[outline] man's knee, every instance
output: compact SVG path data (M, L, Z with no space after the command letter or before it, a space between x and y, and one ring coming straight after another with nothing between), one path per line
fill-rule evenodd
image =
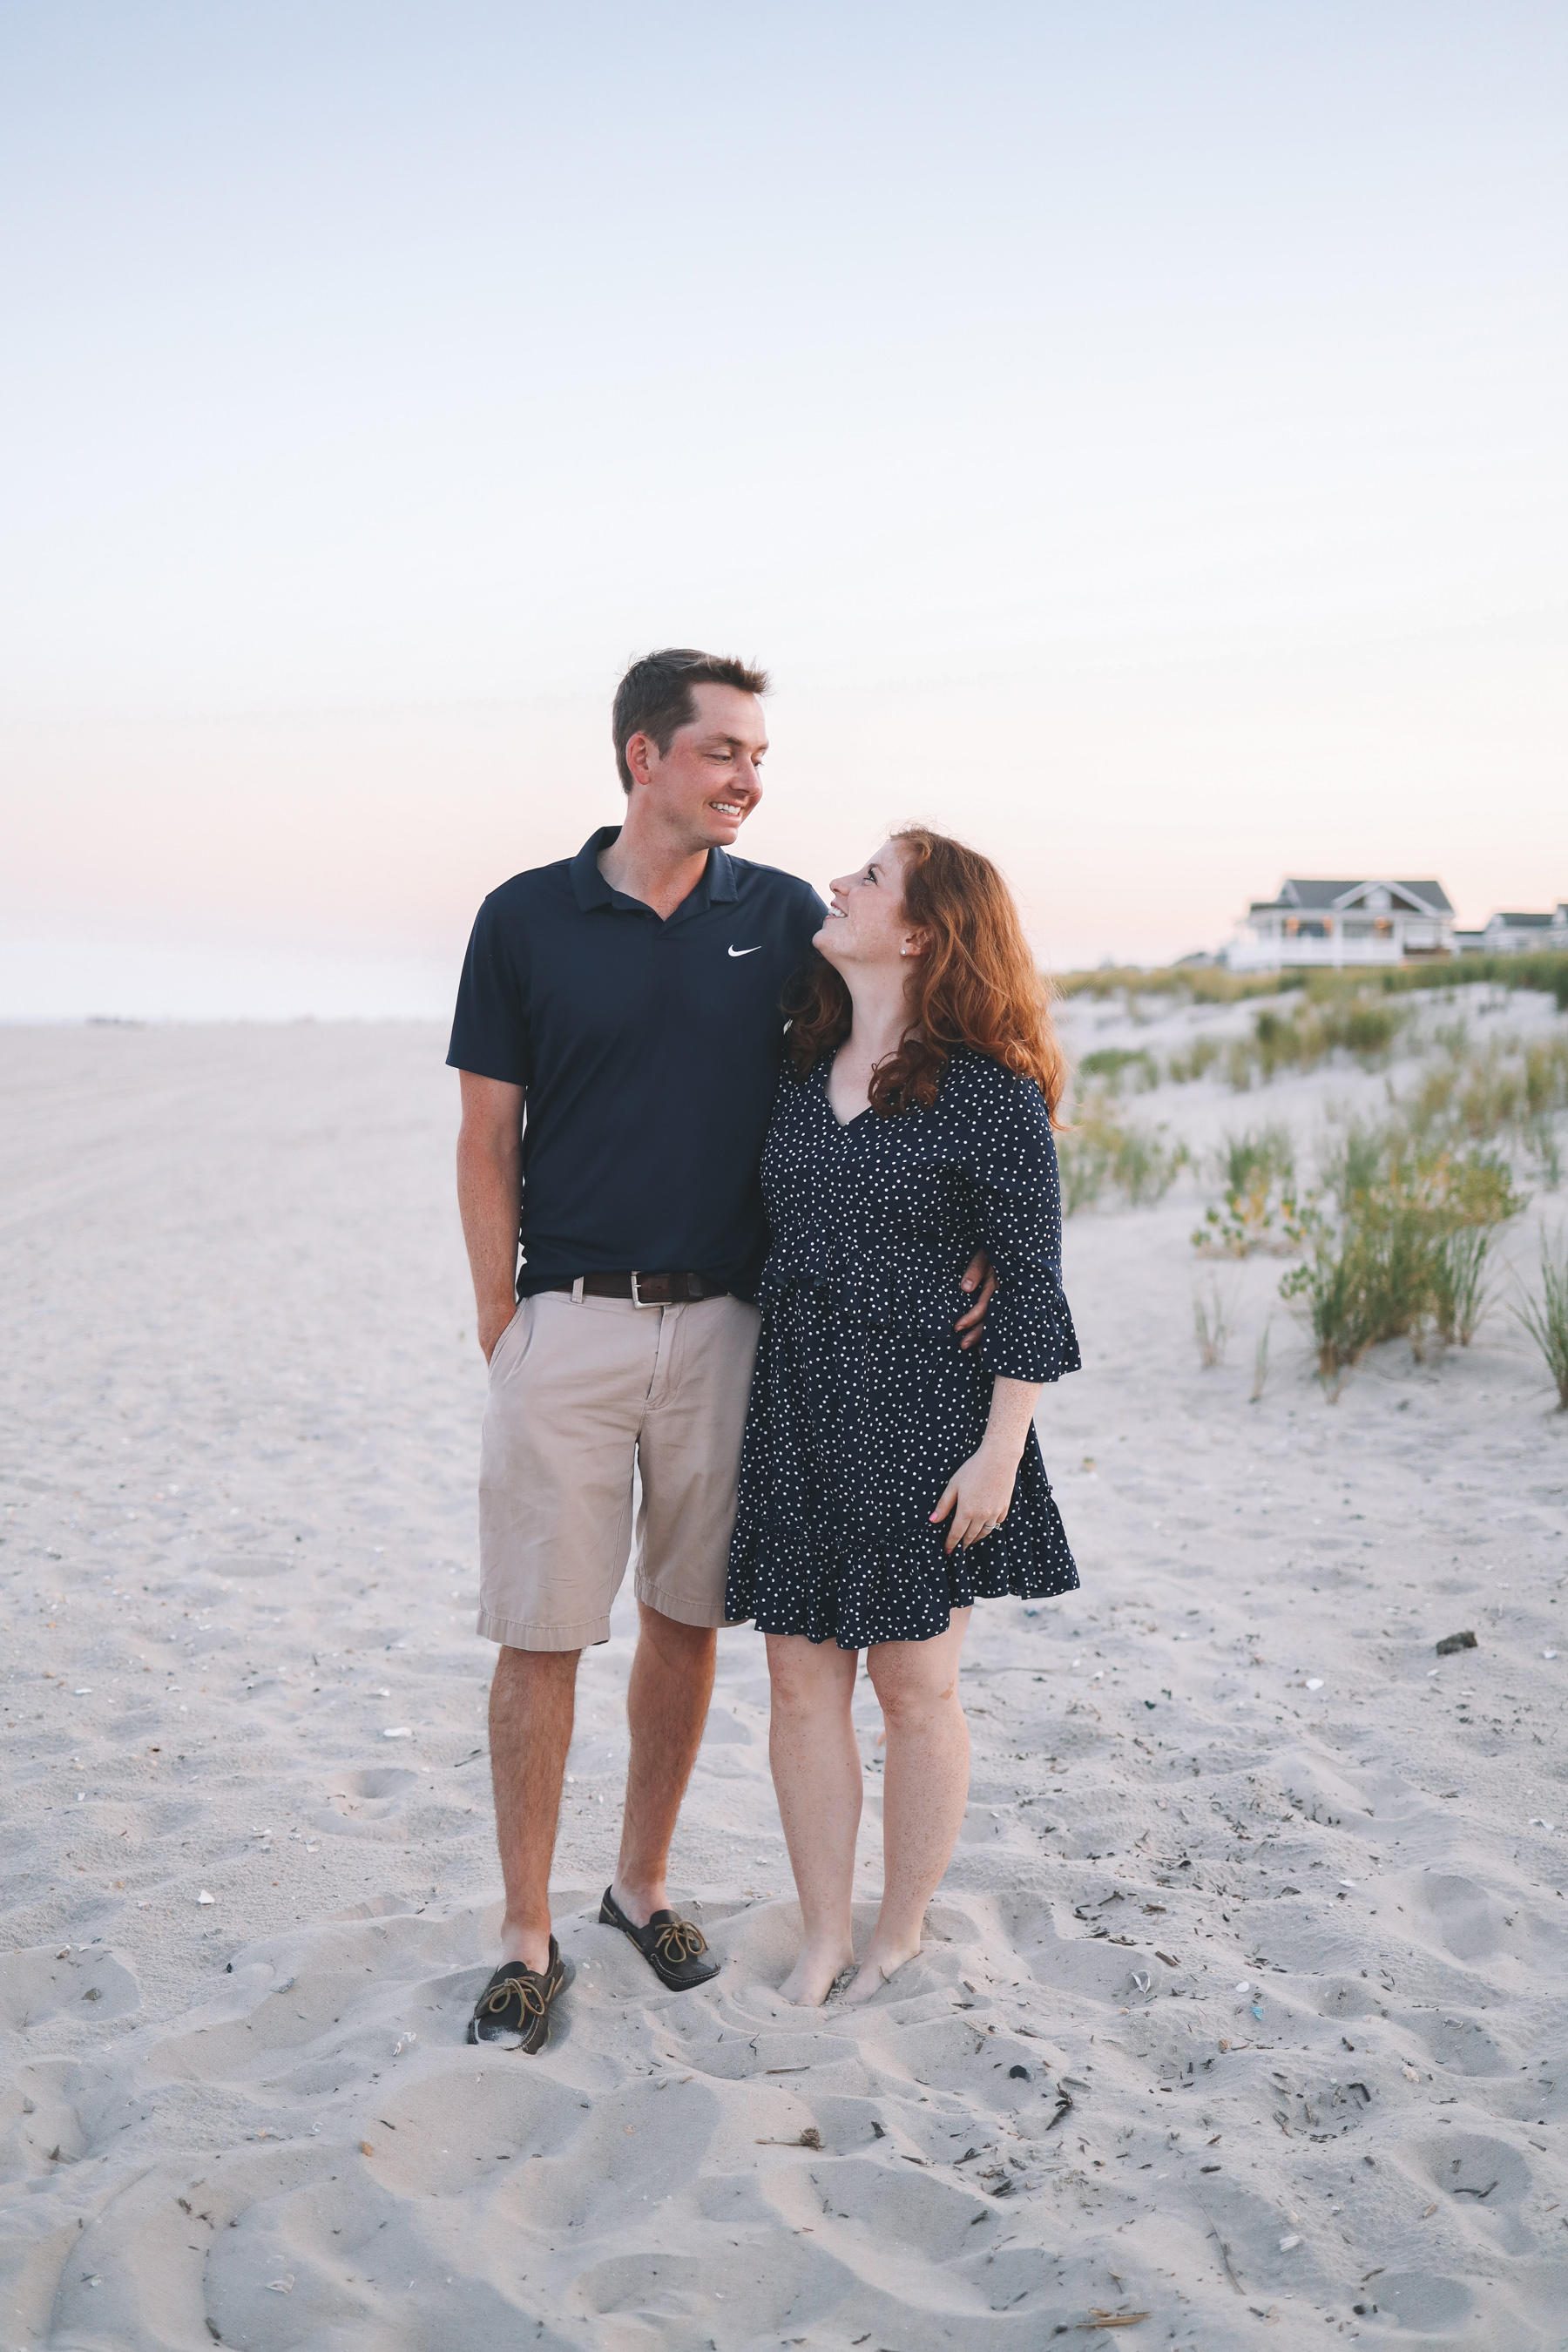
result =
M562 1651L526 1651L505 1645L500 1647L492 1684L492 1696L521 1696L558 1693L574 1685L581 1654L580 1650Z
M676 1662L690 1661L694 1665L716 1654L717 1631L712 1627L690 1625L665 1615L644 1601L639 1601L639 1639L647 1641L660 1654Z

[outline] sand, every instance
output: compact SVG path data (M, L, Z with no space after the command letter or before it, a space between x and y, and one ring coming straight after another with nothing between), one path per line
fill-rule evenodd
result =
M1436 1365L1390 1344L1326 1406L1298 1329L1276 1300L1265 1395L1247 1401L1279 1262L1238 1268L1239 1331L1223 1368L1201 1370L1192 1337L1193 1228L1206 1194L1186 1179L1156 1208L1074 1218L1067 1266L1087 1368L1045 1398L1039 1425L1084 1584L1061 1602L979 1608L964 1674L974 1745L973 1803L921 1958L867 2009L797 2013L778 2001L795 1921L766 1764L766 1684L760 1640L729 1633L674 1874L725 1967L710 1990L670 1997L594 1914L615 1854L630 1617L584 1663L557 1868L558 1930L578 1972L540 2060L467 2048L464 2021L491 1961L498 1895L483 1726L490 1650L475 1637L474 1467L483 1379L450 1185L456 1089L433 1028L297 1026L0 1032L4 1349L5 1932L0 1951L0 2343L61 2347L1031 2347L1128 2323L1128 2342L1214 2351L1361 2336L1522 2352L1568 2344L1563 1598L1568 1430L1531 1346L1503 1313ZM1380 1098L1384 1079L1337 1071L1238 1100L1213 1079L1131 1105L1201 1140L1267 1115L1309 1129L1330 1099ZM877 1893L878 1712L864 1685L866 1919ZM1175 1014L1153 1032L1081 1007L1079 1047L1246 1016ZM1464 1628L1479 1645L1439 1660L1435 1641Z

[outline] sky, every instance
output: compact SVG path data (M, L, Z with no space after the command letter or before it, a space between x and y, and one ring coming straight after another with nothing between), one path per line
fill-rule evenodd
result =
M607 706L627 659L671 641L762 658L774 674L766 796L740 848L824 883L910 816L958 831L1003 864L1042 959L1060 968L1212 949L1285 872L1436 876L1466 920L1567 898L1568 14L1520 0L1321 0L1297 9L1173 0L644 8L349 0L0 0L0 1018L444 1013L477 902L510 872L567 854L619 813Z

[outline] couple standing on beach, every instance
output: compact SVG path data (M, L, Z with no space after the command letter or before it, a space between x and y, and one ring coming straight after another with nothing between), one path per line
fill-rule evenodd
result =
M468 2038L539 2050L565 1974L547 1900L581 1649L604 1639L634 1539L640 1629L627 1691L630 1755L619 1860L599 1916L630 1937L665 1987L689 1990L717 1973L700 1929L668 1903L667 1857L713 1687L717 1628L751 1620L765 1636L772 1690L770 1759L805 1933L784 1997L816 2005L855 1967L850 1907L863 1773L850 1711L860 1650L886 1717L883 1896L871 1938L842 1998L867 1999L919 1950L924 1913L952 1854L967 1800L969 1743L956 1678L973 1600L1060 1593L1078 1582L1031 1422L1041 1387L1079 1364L1059 1276L1059 1206L1052 1127L1064 1066L1010 892L987 859L923 827L900 831L823 903L805 882L728 854L762 793L766 674L734 660L672 649L635 663L617 689L612 723L626 820L596 832L574 859L518 875L485 899L468 950L448 1059L462 1076L458 1192L489 1380L480 1451L480 1632L500 1646L489 1702L490 1749L505 1899L500 1964L477 2003Z

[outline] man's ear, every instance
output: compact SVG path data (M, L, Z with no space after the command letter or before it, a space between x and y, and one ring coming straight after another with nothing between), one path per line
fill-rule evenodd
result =
M639 730L629 737L625 748L626 763L636 783L647 784L650 782L653 762L658 755L658 745L652 737Z

